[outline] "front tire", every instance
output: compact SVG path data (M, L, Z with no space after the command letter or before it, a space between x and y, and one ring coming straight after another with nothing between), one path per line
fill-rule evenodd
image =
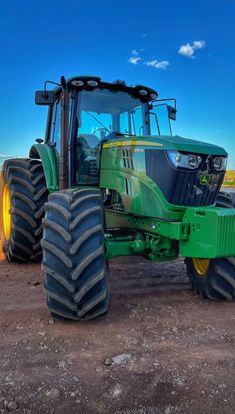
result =
M220 192L219 193L216 201L216 205L217 207L230 208L235 208L235 192L228 192L222 191Z
M235 300L235 257L227 257L225 258L208 260L206 265L204 266L206 259L194 259L188 258L185 260L187 268L187 272L191 282L193 290L194 290L204 298L219 301L227 300L231 301Z
M231 301L235 301L235 257L225 257L218 259L199 259L187 258L185 261L187 268L187 272L190 279L193 290L194 290L204 298L219 301L227 300ZM225 208L235 208L235 193L220 192L215 206Z
M24 262L35 262L41 260L42 251L40 242L42 235L42 219L44 212L44 205L47 199L47 190L45 178L41 161L33 159L21 159L10 159L4 162L1 179L1 193L0 228L2 248L4 254L8 261L21 263Z
M71 320L82 320L91 319L107 312L109 303L109 290L104 245L103 203L100 189L85 189L59 191L51 195L45 207L46 213L43 222L43 238L42 242L43 252L43 258L42 267L45 273L44 285L47 298L48 308L53 317Z

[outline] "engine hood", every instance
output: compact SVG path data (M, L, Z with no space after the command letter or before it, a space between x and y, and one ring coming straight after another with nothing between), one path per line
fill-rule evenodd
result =
M162 143L166 150L167 149L168 149L191 152L206 154L221 155L227 156L228 155L224 148L221 147L214 144L207 143L202 141L194 140L175 135L176 136L163 136L158 139L160 137L156 136L157 137L151 137L159 140L158 141Z
M104 148L112 148L134 146L153 147L157 149L174 150L196 153L203 154L208 154L226 156L228 155L224 148L216 145L204 142L181 137L177 135L173 136L124 136L122 137L118 136L114 139L112 138L107 140L104 144Z

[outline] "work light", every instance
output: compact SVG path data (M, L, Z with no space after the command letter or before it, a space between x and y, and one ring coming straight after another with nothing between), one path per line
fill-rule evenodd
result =
M87 84L92 87L96 87L98 84L98 82L94 80L88 80Z
M84 84L85 83L81 80L73 80L72 83L72 85L79 87L83 86Z
M146 90L142 89L140 89L139 92L142 96L146 96L148 93Z

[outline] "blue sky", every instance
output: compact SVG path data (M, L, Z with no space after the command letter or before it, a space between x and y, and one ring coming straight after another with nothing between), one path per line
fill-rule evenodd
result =
M88 74L97 75L108 81L123 79L130 84L145 84L158 90L160 97L177 97L178 119L173 125L173 132L186 137L203 140L224 146L230 154L229 168L235 169L235 109L234 104L235 80L235 0L199 0L195 1L183 0L107 0L93 1L68 0L10 1L1 4L0 23L0 36L1 58L0 70L1 88L0 113L0 154L17 155L26 155L35 138L44 136L46 109L34 105L34 90L43 88L43 82L47 79L58 81L62 73L67 77L77 74Z

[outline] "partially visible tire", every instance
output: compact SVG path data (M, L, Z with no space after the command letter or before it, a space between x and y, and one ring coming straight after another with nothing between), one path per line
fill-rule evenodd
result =
M2 230L2 224L3 226L2 219L2 215L0 210L0 261L4 260L5 258L4 251L3 253L2 237L3 237ZM2 171L0 171L0 195L4 194L3 193L3 178ZM2 203L2 196L0 199L1 205Z
M45 273L44 287L46 292L48 309L54 317L70 320L85 320L94 318L107 312L109 303L109 288L104 246L104 231L102 195L99 189L83 189L58 191L50 196L45 208L45 218L43 222L43 237L42 241L43 253L42 269Z
M216 202L216 206L220 207L229 208L235 208L235 192L228 192L222 191L220 192L219 193Z
M185 260L187 268L187 272L191 282L192 288L205 299L211 299L217 301L221 301L225 300L234 301L235 299L235 257L227 257L225 258L208 260L208 265L207 269L205 268L205 272L202 271L203 267L204 266L200 267L200 260L202 261L205 259L194 259L188 258Z
M224 300L235 301L235 257L223 257L225 258L206 260L208 259L199 259L187 258L185 261L187 268L187 272L190 279L193 290L194 290L204 298L220 301ZM217 201L216 206L226 208L235 208L235 193L220 192Z
M47 200L48 194L43 170L41 161L32 159L21 159L17 158L4 161L1 180L1 194L0 199L1 203L0 220L0 227L2 247L3 252L8 261L17 262L33 262L40 261L42 256L42 251L40 242L42 235L42 218L44 214L44 205Z

